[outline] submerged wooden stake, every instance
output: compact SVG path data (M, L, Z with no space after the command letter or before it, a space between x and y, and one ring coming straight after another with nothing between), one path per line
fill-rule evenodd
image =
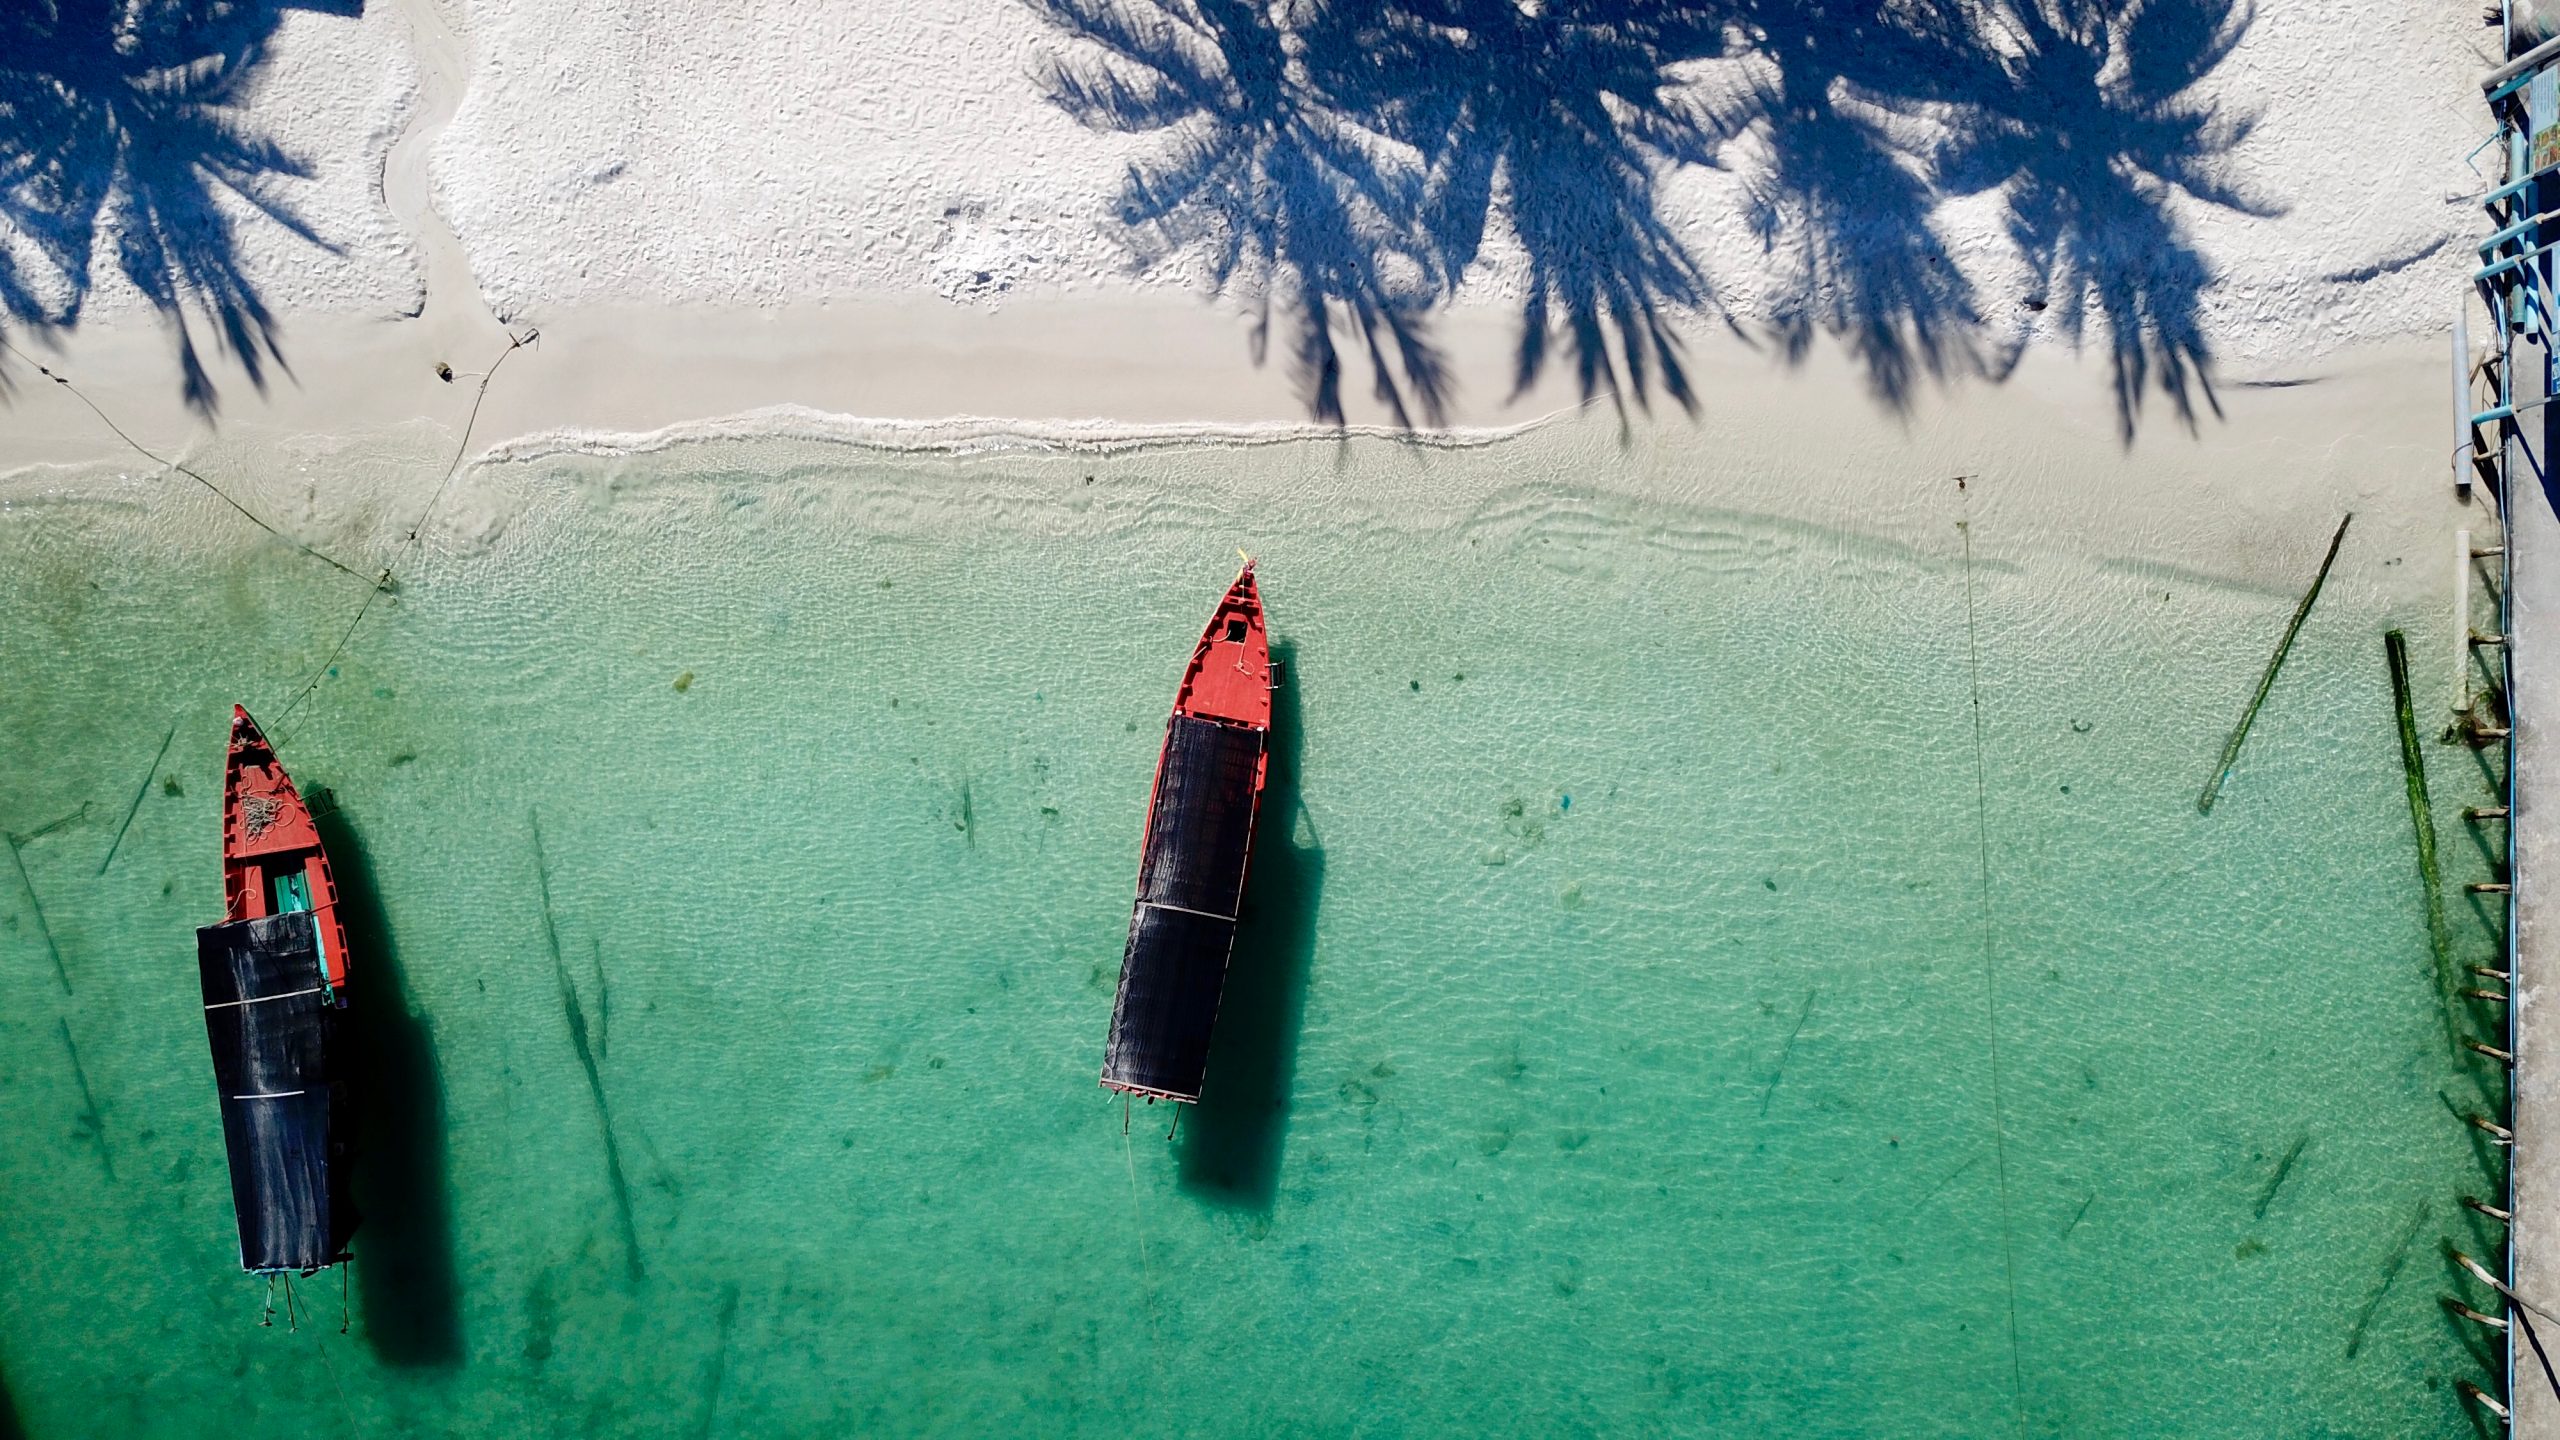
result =
M2351 512L2343 516L2311 585L2301 598L2248 706L2226 745L2216 770L2201 792L2198 803L2199 812L2209 814L2221 788L2227 780L2254 720L2275 682L2290 649L2309 614L2336 559L2352 516Z
M2458 1052L2462 1038L2456 1029L2455 1006L2450 998L2459 987L2446 918L2436 836L2410 688L2405 634L2393 629L2384 638L2392 685L2408 803L2416 838L2430 943L2448 1046Z
M143 778L129 807L97 872L98 876L103 877L111 866L124 838L135 818L173 742L179 720L174 718L172 724L167 732L151 766Z
M2254 1208L2255 1219L2263 1220L2272 1202L2286 1181L2295 1165L2307 1148L2310 1138L2307 1131L2296 1139L2278 1164L2271 1178L2262 1190Z
M586 1078L604 1142L608 1184L624 1244L627 1277L636 1285L645 1274L628 1185L583 1003L566 968L552 904L547 863L537 813L528 810L546 944L552 957L566 1025L576 1057Z
M1776 1067L1764 1091L1760 1114L1764 1118L1769 1111L1771 1102L1782 1080L1794 1046L1808 1020L1818 992L1816 987L1808 990L1799 1015L1782 1048Z
M57 1023L82 1103L81 1121L86 1127L100 1157L104 1173L111 1184L117 1181L117 1174L101 1113L95 1101L93 1092L66 1017L57 1016Z
M70 997L74 992L60 948L53 934L24 862L21 850L27 837L0 834L0 843L5 843L28 901L39 933L46 947L64 994Z
M2427 1218L2429 1206L2423 1199L2417 1203L2408 1223L2387 1257L2378 1280L2352 1326L2346 1350L2346 1358L2354 1360L2361 1347L2371 1320L2404 1266L2415 1239Z

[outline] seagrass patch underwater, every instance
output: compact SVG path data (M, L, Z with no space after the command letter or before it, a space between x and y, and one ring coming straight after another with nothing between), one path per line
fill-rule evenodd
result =
M2212 815L2194 801L2341 507L2275 517L2295 542L2242 573L2181 568L2077 532L1998 482L1898 490L1889 526L1784 514L1777 478L1674 501L1567 483L1575 441L1535 435L1480 449L1359 442L907 456L843 445L726 443L494 463L331 664L362 587L171 492L121 490L0 511L0 821L18 865L0 874L0 1262L0 1375L29 1435L1018 1434L2407 1435L2468 1433L2453 1383L2482 1371L2439 1307L2444 1239L2483 1249L2456 1197L2493 1185L2458 1122L2482 1081L2448 1057L2429 960L2380 632L2443 630L2403 557L2441 555L2436 511L2361 518ZM218 748L235 698L260 715L305 791L322 789L359 949L366 1210L345 1305L325 1274L262 1327L263 1286L238 1274L190 933L217 915ZM1179 668L1243 545L1256 553L1286 674L1242 943L1198 1112L1123 1111L1095 1085L1152 764ZM2440 817L2487 794L2469 751L2429 740ZM2487 873L2475 838L2447 825L2452 883ZM2449 710L2451 663L2420 666L2425 715ZM389 518L329 542L388 554Z

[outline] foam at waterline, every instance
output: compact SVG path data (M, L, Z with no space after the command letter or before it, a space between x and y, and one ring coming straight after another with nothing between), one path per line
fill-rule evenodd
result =
M1529 433L1589 407L1569 406L1513 425L1422 431L1375 425L1334 426L1310 423L1135 423L1101 420L1032 420L959 415L937 420L865 418L786 403L637 433L571 427L535 432L492 446L472 463L526 463L563 455L631 455L659 453L691 445L744 440L795 440L842 445L893 455L977 455L1020 451L1089 454L1115 454L1203 447L1266 446L1329 440L1382 440L1427 450L1467 450L1491 445Z

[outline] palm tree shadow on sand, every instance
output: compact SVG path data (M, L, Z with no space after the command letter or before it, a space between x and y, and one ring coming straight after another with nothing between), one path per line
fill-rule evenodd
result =
M365 1341L382 1362L399 1367L450 1368L463 1361L460 1290L455 1261L443 1090L430 1021L414 1006L368 858L345 811L322 790L313 799L315 821L338 883L340 911L359 970L344 1030L354 1057L352 1080L358 1117L356 1198L363 1221L353 1245L356 1291Z
M1884 409L1907 414L1922 385L2007 380L2030 333L2073 347L2101 335L2126 442L2150 393L2187 423L2213 403L2201 297L2218 279L2177 207L2272 215L2230 181L2231 155L2252 124L2204 87L2255 19L2251 0L1574 0L1022 0L1056 36L1034 73L1049 100L1087 129L1147 139L1125 168L1113 216L1139 270L1177 266L1260 313L1251 353L1261 361L1277 313L1311 415L1341 424L1344 338L1367 351L1375 396L1395 424L1442 424L1455 384L1431 327L1497 247L1520 306L1512 399L1562 361L1586 402L1605 397L1622 419L1657 391L1690 413L1702 408L1680 336L1702 320L1739 330L1744 276L1710 274L1695 215L1664 208L1682 170L1735 171L1739 234L1759 240L1758 321L1781 364L1802 365L1817 335L1841 344ZM1937 228L1944 205L1996 191L2015 265L1962 266ZM1992 297L1977 286L2024 271L2026 292Z
M38 336L77 327L100 265L111 264L170 326L176 341L183 399L206 417L219 409L218 388L198 338L200 332L262 393L270 370L285 371L278 321L240 261L242 225L272 224L327 255L342 252L295 212L289 182L313 177L310 164L261 132L250 116L274 35L289 9L356 17L363 0L5 0L0 5L0 339L11 329Z
M1219 1014L1202 1100L1182 1122L1178 1150L1178 1183L1186 1193L1212 1206L1266 1215L1273 1209L1291 1107L1297 1049L1314 954L1315 924L1326 862L1298 793L1303 736L1297 664L1290 646L1273 646L1281 683L1275 692L1270 770L1240 924Z

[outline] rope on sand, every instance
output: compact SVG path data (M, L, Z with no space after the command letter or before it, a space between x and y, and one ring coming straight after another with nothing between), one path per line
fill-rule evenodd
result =
M328 655L282 709L275 723L280 732L283 724L335 666L377 599L391 588L395 569L405 563L416 548L426 525L465 458L487 390L510 355L539 339L539 329L529 329L521 338L510 332L510 343L486 372L481 374L461 438L444 473L394 557L393 564L385 567Z
M28 363L38 373L63 388L100 419L105 426L130 448L158 465L192 479L248 521L301 552L360 582L367 578L340 561L296 539L252 511L218 485L176 460L164 458L141 444L117 424L101 408L69 380L2 339L0 348Z

